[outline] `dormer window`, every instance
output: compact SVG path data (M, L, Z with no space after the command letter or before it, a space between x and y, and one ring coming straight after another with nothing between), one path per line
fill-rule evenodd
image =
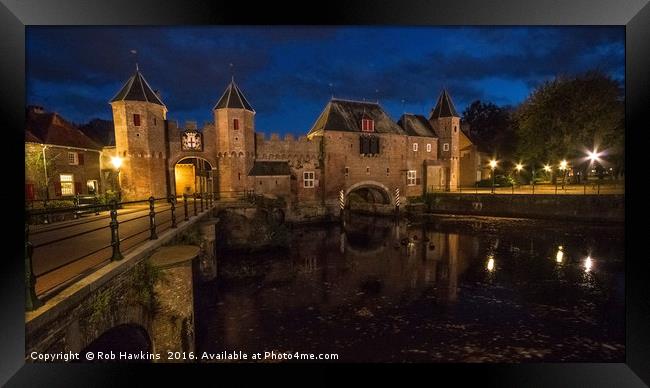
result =
M361 128L363 132L374 132L374 120L373 120L369 118L363 118L361 121Z

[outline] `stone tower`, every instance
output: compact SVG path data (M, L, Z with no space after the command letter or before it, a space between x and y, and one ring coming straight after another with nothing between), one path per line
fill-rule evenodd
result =
M123 200L136 200L149 198L150 196L159 197L167 196L165 123L167 111L166 107L160 98L153 90L136 67L135 73L130 77L122 88L110 102L112 109L115 133L116 155L122 159L122 164L119 175L119 185Z
M235 82L234 77L213 109L217 141L218 170L217 191L223 193L227 192L247 190L252 188L253 180L248 178L248 174L253 165L255 154L255 137L254 120L255 112Z
M448 178L449 190L456 191L460 180L460 155L459 151L460 125L460 117L456 111L450 96L444 88L438 99L436 106L432 110L429 120L432 126L438 135L439 139L439 149L438 151L439 159L449 161L449 169L447 173Z

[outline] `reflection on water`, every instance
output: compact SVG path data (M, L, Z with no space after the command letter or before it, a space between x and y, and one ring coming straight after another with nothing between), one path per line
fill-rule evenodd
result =
M624 356L623 263L622 228L589 228L583 225L569 225L564 229L543 222L526 220L465 219L418 225L398 224L389 219L352 217L343 224L294 229L290 250L250 255L221 253L218 279L201 287L197 315L197 350L216 352L238 350L247 352L284 351L312 353L338 352L341 361L466 361L470 362L571 361L622 361Z

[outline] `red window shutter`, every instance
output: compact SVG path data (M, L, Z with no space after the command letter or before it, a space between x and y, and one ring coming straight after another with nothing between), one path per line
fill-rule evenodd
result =
M75 194L81 194L82 192L82 187L81 182L75 182L74 185L75 190Z
M62 195L61 188L61 183L55 180L54 185L55 196L59 197Z
M80 152L79 154L78 152L78 165L84 165L84 153Z
M140 115L138 114L133 114L133 119L135 127L136 126L140 126Z
M26 199L29 200L34 200L34 185L31 183L26 183L25 186L25 191Z

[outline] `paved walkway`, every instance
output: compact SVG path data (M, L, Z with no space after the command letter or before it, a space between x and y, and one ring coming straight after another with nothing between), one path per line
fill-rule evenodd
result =
M598 186L593 184L583 185L567 185L563 188L561 184L557 186L557 191L555 185L544 184L542 185L535 185L534 190L532 185L523 185L512 187L494 187L494 194L564 194L579 195L618 194L624 194L625 188L623 184L614 185L610 184ZM455 191L455 193L476 193L481 194L492 193L492 187L462 187Z
M106 264L112 255L110 221L109 211L103 211L99 215L89 214L74 220L42 225L30 226L30 240L34 247L32 258L34 272L37 278L35 287L37 294L41 295L99 266ZM146 204L122 208L118 210L119 233L122 254L150 238L149 208ZM159 203L155 205L156 217L156 230L158 234L171 227L171 205ZM176 206L176 218L179 225L184 219L184 211L182 203ZM188 215L193 215L193 207L189 206Z

